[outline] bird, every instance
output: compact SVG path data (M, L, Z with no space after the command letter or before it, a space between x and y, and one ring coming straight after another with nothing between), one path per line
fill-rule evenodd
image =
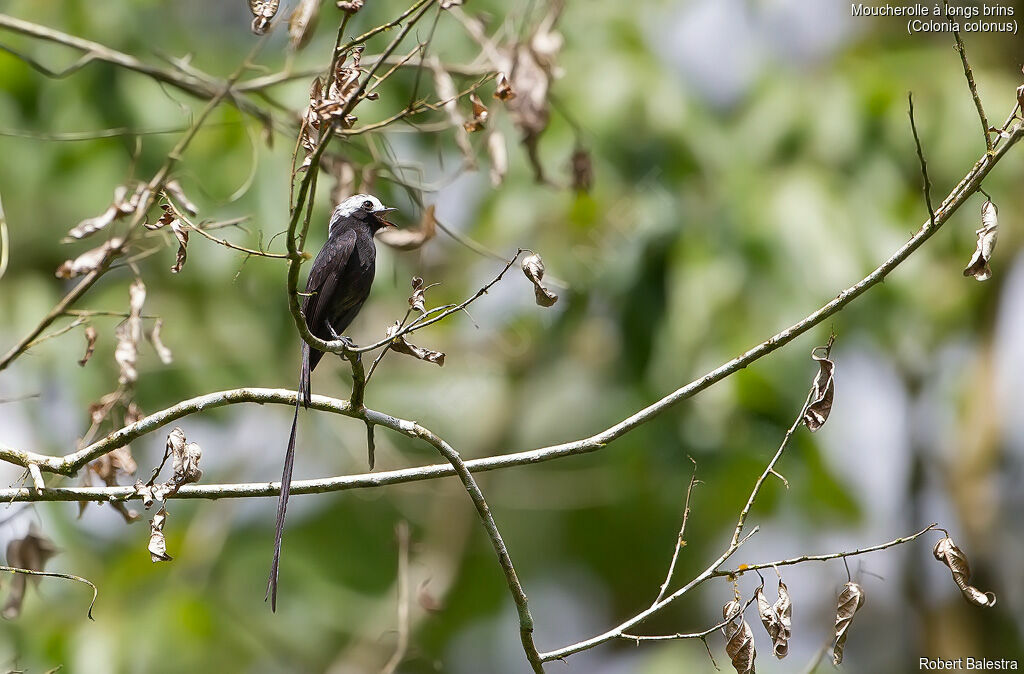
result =
M312 334L325 341L347 339L340 335L352 322L368 297L374 279L376 251L373 234L385 227L397 227L385 218L386 214L398 209L385 207L380 200L370 194L356 194L339 203L332 213L329 223L327 240L312 264L302 305L302 311L307 327ZM300 406L308 408L311 401L311 374L325 353L301 341L301 367L295 409L285 456L277 514L273 560L267 586L267 596L270 600L272 611L276 611L278 576L284 524L294 461L297 419Z

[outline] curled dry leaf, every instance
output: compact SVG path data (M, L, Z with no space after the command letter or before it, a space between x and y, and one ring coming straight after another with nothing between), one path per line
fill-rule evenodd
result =
M138 342L141 337L141 312L146 296L146 289L141 279L136 278L130 286L130 309L129 316L116 330L117 343L114 356L120 370L119 383L123 384L134 383L138 377L136 366L138 350Z
M299 142L306 154L298 170L306 170L310 165L325 124L351 129L357 118L349 113L354 106L353 98L360 90L359 78L361 74L360 63L363 46L357 46L343 57L337 60L334 72L327 85L318 77L311 83L309 104L303 114ZM365 97L371 101L377 97L374 93Z
M499 130L493 129L488 137L487 148L490 161L490 180L493 187L497 187L501 185L507 173L508 167L508 159L506 141L504 135Z
M348 13L353 14L359 11L364 6L364 0L337 0L336 4L339 9Z
M411 281L413 292L408 301L411 308L421 313L426 313L425 304L425 289L423 279L419 277L413 277Z
M723 606L723 618L730 620L723 629L726 640L726 651L729 656L737 674L754 674L756 653L752 629L742 616L742 606L738 600L732 600Z
M145 225L147 229L153 230L157 230L169 225L171 230L178 242L179 246L176 257L176 262L171 268L172 273L176 273L180 272L187 258L187 247L189 235L189 231L185 223L175 216L173 208L168 204L162 204L163 213L156 223Z
M591 155L589 151L581 146L577 146L572 155L571 160L572 187L576 192L589 193L593 186L593 164Z
M148 190L144 184L140 184L129 194L129 188L125 186L119 186L115 189L113 202L101 215L81 221L78 225L68 232L68 237L72 239L81 239L105 228L114 221L134 212L147 194Z
M59 266L55 273L57 278L68 279L92 272L96 270L115 256L120 252L123 239L118 237L113 237L102 245L86 252L74 259L67 260Z
M95 350L95 347L98 335L96 329L91 325L87 325L85 328L84 333L87 343L86 350L82 358L78 362L80 366L85 366L92 356Z
M161 339L161 332L163 324L163 319L157 319L153 328L148 335L149 339L162 363L166 365L173 363L173 355L170 349L164 345Z
M298 51L305 47L314 33L318 20L321 0L300 0L296 7L291 14L288 22L289 48L293 51Z
M136 492L142 499L144 507L148 510L156 501L164 502L173 489L169 483L145 484L139 479L134 485Z
M463 0L442 0L440 3L440 7L443 11L449 9L454 6L459 6L463 5Z
M522 258L521 267L525 275L534 284L536 304L545 307L550 307L558 301L558 296L547 288L542 284L545 268L542 258L538 255L534 253Z
M545 182L544 171L540 163L537 146L540 136L547 127L550 116L548 96L552 79L560 74L555 62L563 41L562 36L554 29L563 8L563 2L553 2L549 11L529 41L517 41L507 51L497 69L503 73L511 73L510 91L503 90L500 76L495 96L504 100L514 123L521 132L523 142L533 168L536 182ZM519 95L507 95L512 91Z
M179 182L176 179L166 182L163 189L165 195L176 202L184 211L193 216L197 215L198 211L197 207L185 194Z
M8 543L6 550L6 561L8 566L35 571L42 571L47 561L57 553L58 549L50 539L42 535L33 524L24 538L12 540ZM14 575L7 599L0 614L6 619L16 618L20 613L29 579L34 583L38 583L38 577L19 573Z
M778 597L774 605L769 603L760 587L754 592L761 620L772 641L774 655L781 660L788 654L788 642L791 636L792 612L792 602L786 586L780 578L778 590Z
M842 663L844 649L850 625L855 614L863 604L865 595L863 589L859 584L852 582L847 582L838 598L835 626L835 642L833 650L833 663L837 666Z
M151 562L171 561L172 557L167 554L166 549L166 541L163 533L163 529L168 515L166 509L162 507L154 516L151 522L151 532L148 549L151 555Z
M933 549L933 554L936 559L946 565L951 571L954 581L968 601L976 605L990 607L996 605L996 595L991 592L983 592L970 584L970 570L968 560L964 554L949 537L944 537L937 542Z
M464 128L470 133L478 131L484 128L489 114L487 109L477 94L474 92L470 94L470 99L472 106L472 117L464 123Z
M968 265L963 272L964 276L972 276L979 281L985 281L991 277L991 270L989 263L997 241L998 229L998 208L988 199L982 206L982 227L976 230L977 240L976 249Z
M386 332L386 337L391 338L390 347L393 351L442 366L444 365L445 357L444 353L417 346L407 341L405 335L395 336L401 328L400 323L396 321L394 325L388 328Z
M418 249L435 236L436 232L435 205L430 205L423 211L418 227L406 229L384 228L377 232L376 238L393 249L406 251Z
M254 34L259 35L265 34L270 25L270 22L276 14L280 4L279 0L249 0L249 8L254 17L252 23L251 28Z
M199 466L202 455L202 449L196 442L184 443L173 452L173 472L172 483L177 486L199 481L203 474Z
M475 155L468 136L469 128L458 107L458 89L450 74L445 70L440 60L435 56L430 56L425 62L433 76L435 91L449 120L450 125L455 128L455 142L463 156L466 167L475 167Z
M496 80L496 89L494 93L494 98L503 101L507 101L515 98L516 94L511 85L507 76L504 72L498 72Z
M180 220L175 219L171 224L171 229L177 240L179 245L176 255L176 259L175 263L171 268L172 273L179 273L185 263L187 255L187 248L189 233L182 224Z
M820 346L812 350L811 357L819 363L819 370L812 384L811 400L803 416L803 422L811 432L817 431L827 420L833 405L834 391L834 362L829 359L832 344L834 340L833 335L825 346ZM818 355L819 350L823 350L825 355Z

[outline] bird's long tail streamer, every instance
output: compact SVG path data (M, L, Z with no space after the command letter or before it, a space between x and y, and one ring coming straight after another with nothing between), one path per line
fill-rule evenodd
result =
M281 483L281 489L278 504L274 550L271 570L269 574L266 599L270 598L272 611L276 611L278 576L285 518L291 483L293 468L298 414L300 405L301 393L297 398L284 464Z

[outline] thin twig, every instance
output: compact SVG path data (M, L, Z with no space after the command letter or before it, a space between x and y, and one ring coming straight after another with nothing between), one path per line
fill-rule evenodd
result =
M926 162L916 127L912 94L908 92L908 97L909 109L908 113L914 139L923 177L923 191L926 204L930 218L930 227L935 228L935 213L931 199L931 184L928 175Z
M0 565L0 571L26 575L59 578L76 581L87 585L92 588L93 594L87 613L87 617L93 621L92 610L98 596L98 590L95 584L84 578L70 574L55 572L40 571L22 568Z
M894 539L884 543L848 551L817 555L808 555L787 559L755 564L743 565L736 569L716 571L713 575L717 577L737 577L746 572L777 567L794 565L810 561L825 561L861 555L889 548L909 542L938 527L937 523L933 523L917 532L910 535Z
M792 436L802 423L808 407L811 403L814 393L813 387L808 394L800 411L793 423L789 428L775 454L757 480L738 518L732 539L732 545L736 544L740 537L747 517L766 479L772 474L776 474L774 468L787 446Z
M987 152L991 153L994 149L992 139L990 133L990 126L981 101L974 78L973 72L968 60L965 47L958 31L954 30L954 35L956 43L956 49L962 61L964 72L970 91L978 113L984 136Z
M684 536L686 527L690 513L690 499L693 488L697 481L696 477L697 463L690 457L689 457L693 465L693 470L686 493L682 523L677 538L670 564L664 581L654 602L655 603L659 602L664 596L673 577L679 553L686 543Z
M131 236L154 203L161 188L184 151L194 138L203 124L212 112L228 95L232 85L245 71L251 58L262 43L261 40L243 63L228 80L220 91L208 101L193 123L167 156L166 160L147 185L144 199L137 205L123 241L118 245L111 245L103 260L78 283L28 334L5 354L0 360L0 372L7 367L57 318L66 313L75 302L82 297L109 268L128 243ZM0 27L5 27L4 20L10 18L0 14Z

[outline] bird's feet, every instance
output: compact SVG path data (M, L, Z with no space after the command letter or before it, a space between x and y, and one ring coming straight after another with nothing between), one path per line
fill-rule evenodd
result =
M355 348L356 346L352 339L346 336L340 335L335 331L333 327L328 324L327 327L331 335L333 340L342 342L349 348Z

